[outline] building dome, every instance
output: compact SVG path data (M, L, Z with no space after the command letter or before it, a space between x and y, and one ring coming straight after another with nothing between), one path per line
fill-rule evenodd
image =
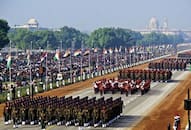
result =
M28 20L27 24L30 28L31 27L37 28L38 26L38 21L36 19L32 18Z
M154 30L158 30L159 29L159 25L158 20L154 17L152 17L149 22L149 29Z
M32 18L30 19L29 19L27 23L30 24L38 24L38 21L36 19Z

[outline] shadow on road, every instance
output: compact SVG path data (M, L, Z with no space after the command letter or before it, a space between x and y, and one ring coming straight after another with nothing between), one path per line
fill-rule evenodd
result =
M167 82L168 83L177 83L182 81L184 80L177 80L173 79Z
M109 127L113 128L122 127L132 127L133 123L137 120L140 119L141 116L131 115L122 115L122 116L110 125Z

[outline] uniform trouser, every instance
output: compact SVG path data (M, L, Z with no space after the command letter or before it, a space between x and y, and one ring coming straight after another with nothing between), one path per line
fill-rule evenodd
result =
M17 119L15 118L13 118L13 124L16 125L17 123Z
M41 120L41 129L45 129L46 125L44 120Z
M4 117L4 121L7 122L9 120L9 116L7 112Z

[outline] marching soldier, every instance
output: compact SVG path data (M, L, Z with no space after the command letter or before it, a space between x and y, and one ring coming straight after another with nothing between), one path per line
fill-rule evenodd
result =
M168 80L170 80L172 75L172 72L170 71L168 71Z
M11 116L9 110L10 112L10 109L8 105L7 104L6 102L6 106L4 108L4 112L3 113L4 117L4 121L6 125L10 122L8 121L11 120Z
M168 78L168 71L165 71L164 74L164 78L163 82L167 81L165 82L167 82Z
M100 118L100 108L98 106L94 106L93 109L92 116L93 120L93 124L95 124L99 122Z
M147 70L145 71L146 75L146 79L145 80L151 79L150 76L151 74L149 70Z
M44 130L45 130L46 126L46 122L45 121L46 116L45 113L46 109L45 107L43 111L43 108L40 114L41 125L41 129Z
M155 81L155 71L151 70L153 71L150 71L150 76L151 80Z
M67 122L70 121L71 113L71 111L69 105L66 105L65 109L64 110L65 121Z
M59 104L56 108L55 113L55 117L57 117L57 121L58 121L57 125L61 125L61 121L63 120L61 110L61 108Z
M88 123L90 120L90 112L88 108L89 107L91 106L84 106L83 112L82 110L83 115L84 119L83 117L83 123Z
M78 104L75 106L74 105L72 112L74 114L72 114L75 121L76 122L78 114L78 107L80 106L77 106Z
M155 74L155 81L160 81L160 71L156 71Z
M23 105L21 108L21 117L22 125L25 125L26 118L25 111L25 107Z
M42 110L43 110L41 105L39 105L39 107L37 109L37 119L39 122L40 124L41 118L41 114Z
M16 107L13 107L12 110L11 116L13 120L13 128L16 128L17 126L18 117L17 113L18 115Z
M52 119L52 114L53 116L51 105L48 105L47 109L46 110L46 121L49 123L51 123Z
M164 71L161 70L160 73L160 81L164 81Z
M101 119L103 124L107 123L108 119L108 108L105 107L107 106L103 106L101 110Z
M83 122L84 124L83 119L83 113L81 108L78 109L77 119L79 123L79 126L83 126Z
M35 120L35 118L34 107L32 106L31 105L28 111L29 119L31 125L33 125Z

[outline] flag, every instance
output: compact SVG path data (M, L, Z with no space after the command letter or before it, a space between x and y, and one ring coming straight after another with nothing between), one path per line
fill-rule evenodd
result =
M111 55L113 52L113 51L110 47L109 52Z
M43 62L44 60L47 56L47 52L44 52L41 57L40 61Z
M31 64L30 63L30 52L31 51L27 50L27 65Z
M118 51L118 49L116 47L115 50L116 54Z
M94 52L97 53L98 52L98 48L94 48Z
M129 53L134 53L135 51L135 49L133 48L129 48Z
M81 50L78 50L74 52L74 56L79 56L81 54Z
M105 48L103 51L103 54L107 54L107 50Z
M125 48L125 54L127 52L127 48Z
M148 46L146 49L147 52L150 52L151 50L150 46L149 48Z
M83 55L85 56L90 54L90 50L86 50Z
M56 61L60 60L60 54L59 50L57 50L53 59Z
M9 55L7 59L7 68L10 68L11 66L11 56Z
M70 56L70 50L66 50L65 55L64 53L64 58L66 58L66 57Z
M122 49L122 48L120 45L119 50L120 53Z

